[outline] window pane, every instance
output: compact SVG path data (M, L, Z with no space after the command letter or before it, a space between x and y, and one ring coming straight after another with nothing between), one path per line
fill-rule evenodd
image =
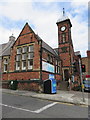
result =
M8 71L7 70L7 65L4 65L4 72Z
M56 65L58 65L58 60L56 60Z
M27 58L27 54L22 54L22 60L26 60Z
M20 62L16 62L16 70L19 70L20 68Z
M22 53L26 53L27 51L27 47L23 47L22 49Z
M22 64L22 70L25 70L26 68L26 61L23 61Z
M8 59L4 59L4 64L8 64Z
M20 61L21 57L21 55L17 55L16 57L16 61Z
M30 45L29 48L29 52L33 52L34 50L34 49L33 45Z
M50 63L50 56L49 54L47 59Z
M56 65L56 74L58 71L57 67L58 68Z
M21 48L17 48L17 54L21 54Z
M58 67L58 73L60 73L60 67Z
M64 34L62 34L62 41L64 44L66 37L66 35Z
M33 65L33 60L29 60L28 63L28 69L32 69Z
M33 59L34 55L33 53L28 53L28 59Z

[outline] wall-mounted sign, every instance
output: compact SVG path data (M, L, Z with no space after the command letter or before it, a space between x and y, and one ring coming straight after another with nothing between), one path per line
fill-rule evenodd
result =
M54 67L54 65L52 65L46 62L42 61L42 70L43 70L54 73L55 72Z
M53 79L51 78L55 79L55 75L53 74L49 74L49 79Z

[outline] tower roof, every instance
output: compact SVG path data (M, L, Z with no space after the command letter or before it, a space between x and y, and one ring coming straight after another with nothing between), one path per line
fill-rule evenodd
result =
M66 16L63 16L57 20L57 23L60 22L70 19Z
M70 19L66 16L62 16L61 18L57 20L56 24L68 21L71 27L72 27L72 25Z
M67 18L69 17L65 15L65 9L63 7L63 13L62 17L57 20L56 24L68 21L69 22L71 27L72 27L72 25L69 18Z

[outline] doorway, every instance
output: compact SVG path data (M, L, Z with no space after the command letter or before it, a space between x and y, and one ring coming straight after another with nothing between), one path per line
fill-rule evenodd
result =
M64 72L64 77L65 81L68 81L70 76L69 74L69 70L67 69L65 69Z

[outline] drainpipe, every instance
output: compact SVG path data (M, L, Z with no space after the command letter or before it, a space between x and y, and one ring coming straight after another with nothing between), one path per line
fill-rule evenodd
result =
M42 40L39 41L40 49L40 87L42 84Z

